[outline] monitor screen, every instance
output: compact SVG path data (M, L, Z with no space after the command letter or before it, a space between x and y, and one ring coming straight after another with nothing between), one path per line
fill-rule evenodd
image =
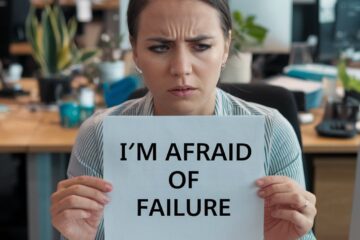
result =
M319 0L319 36L318 57L320 61L331 61L337 59L341 52L352 47L355 51L360 49L360 0Z
M252 15L256 16L256 21L260 24L268 29L268 34L264 44L261 48L254 49L255 52L268 53L287 53L290 51L292 39L291 40L292 32L292 22L293 0L271 0L273 1L265 0L229 0L229 4L231 11L238 10L244 15Z

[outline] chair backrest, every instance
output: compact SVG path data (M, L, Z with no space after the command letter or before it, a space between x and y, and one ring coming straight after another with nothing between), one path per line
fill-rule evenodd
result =
M356 240L360 239L360 189L360 151L359 149L357 156L357 160L356 175L353 199L352 214L352 216L350 228L350 240Z
M265 84L255 84L233 83L221 83L218 87L229 93L246 101L258 103L259 104L277 109L289 122L292 126L295 132L301 147L302 147L302 141L300 129L297 112L297 108L294 96L290 91L284 88ZM311 190L310 169L305 159L303 159L304 170L306 186L307 190ZM148 90L144 89L140 89L133 93L129 98L130 99L138 98L144 96Z

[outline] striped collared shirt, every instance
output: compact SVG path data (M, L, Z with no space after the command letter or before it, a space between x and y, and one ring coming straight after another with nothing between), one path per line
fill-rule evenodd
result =
M241 99L235 97L219 89L216 89L216 101L214 115L222 116L239 115L261 115L265 116L265 156L264 167L266 175L278 175L287 176L297 181L300 185L305 186L302 159L301 149L294 131L288 122L277 110L253 103L247 102ZM68 176L71 177L83 175L88 175L103 178L103 140L102 123L105 116L134 115L150 116L154 114L153 96L149 93L142 98L128 101L118 106L113 107L97 113L82 124L74 147L73 148L68 169ZM97 235L96 240L100 240L104 239L103 221L101 223ZM300 239L311 240L315 239L313 234L310 232Z

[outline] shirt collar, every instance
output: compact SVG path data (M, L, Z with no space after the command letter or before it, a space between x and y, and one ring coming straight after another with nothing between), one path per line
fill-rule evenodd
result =
M216 97L214 115L217 116L224 116L228 115L225 108L224 107L224 102L229 101L225 96L225 93L221 90L218 88L216 88ZM149 90L144 99L144 108L141 109L140 115L154 116L154 108L153 97Z

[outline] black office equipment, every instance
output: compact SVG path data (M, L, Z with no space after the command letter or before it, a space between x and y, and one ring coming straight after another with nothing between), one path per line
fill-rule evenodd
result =
M0 60L8 57L9 55L9 45L10 41L11 21L9 20L11 16L11 10L10 6L11 2L10 0L0 0L0 31L1 35L0 40Z
M359 105L341 102L336 102L334 103L329 103L326 107L324 118L320 124L316 126L316 130L319 135L330 137L347 138L353 137L358 133L355 126L357 118L357 114L359 109Z

